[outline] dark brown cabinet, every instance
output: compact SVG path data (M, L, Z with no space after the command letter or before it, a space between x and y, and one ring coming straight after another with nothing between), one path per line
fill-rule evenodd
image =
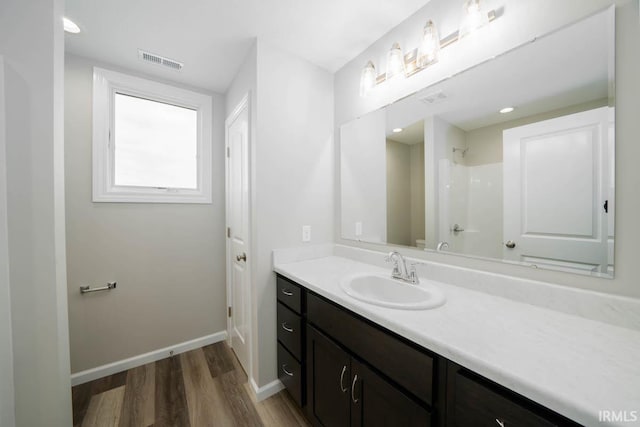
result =
M278 372L279 378L297 404L301 406L303 405L303 379L304 375L303 371L302 364L294 358L282 344L278 342Z
M416 426L431 426L431 412L384 379L365 364L354 357L312 326L307 326L307 416L315 426L392 426L400 425L409 427Z
M369 426L500 427L549 427L553 426L578 427L576 423L516 393L486 379L385 329L374 323L278 275L277 279L278 347L279 378L314 426L338 427L347 426Z
M508 427L512 426L525 427L551 427L555 426L572 427L579 425L525 398L483 378L476 374L452 362L449 361L447 379L447 427Z
M303 334L302 325L303 323L300 315L292 311L282 304L278 302L277 315L278 322L277 337L280 342L298 361L302 361Z
M307 297L307 321L347 349L361 360L365 361L420 400L429 405L433 405L433 397L434 355L407 342L358 316L351 313L333 303L313 294L309 293Z
M431 426L431 413L421 404L417 402L388 382L363 363L352 361L352 393L351 426L393 426L422 427Z
M314 425L343 427L350 425L351 389L351 356L323 334L311 326L307 326L307 408L306 412L308 417Z
M305 362L304 351L304 335L303 298L304 292L302 288L285 278L277 276L277 331L278 347L277 351L278 363L278 377L295 401L301 406L305 405L304 375Z

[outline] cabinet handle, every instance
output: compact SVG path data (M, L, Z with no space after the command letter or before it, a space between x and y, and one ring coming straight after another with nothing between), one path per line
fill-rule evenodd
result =
M287 375L293 377L294 375L294 374L286 369L287 364L283 364L282 367L283 372Z
M351 396L353 403L356 403L360 400L355 398L355 388L358 377L357 374L354 377L351 388Z
M295 330L294 329L287 326L286 322L283 322L281 326L283 327L281 328L290 333L291 333Z
M496 420L495 420L497 424L501 427L505 427L505 425L504 421L501 420L496 418Z
M293 294L294 293L284 288L281 289L281 290L284 295L288 296L292 296Z
M345 365L342 370L340 377L340 388L343 393L345 393L348 389L349 388L345 388L343 385L344 376L346 372L347 366Z

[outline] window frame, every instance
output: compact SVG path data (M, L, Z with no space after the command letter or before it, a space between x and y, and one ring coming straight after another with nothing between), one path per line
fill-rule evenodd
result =
M100 68L93 67L93 167L92 176L93 202L148 203L184 203L207 204L212 202L212 97L207 95L150 80ZM115 97L116 93L191 109L197 112L197 189L161 188L134 186L115 186Z

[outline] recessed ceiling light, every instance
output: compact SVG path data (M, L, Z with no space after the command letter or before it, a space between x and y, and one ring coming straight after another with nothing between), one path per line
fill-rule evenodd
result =
M514 111L515 108L513 107L504 107L506 108L502 108L499 112L503 114L509 113L513 111Z
M76 34L81 32L80 28L72 21L66 17L63 17L63 21L64 31L66 32Z
M403 131L403 128L394 128L393 131L393 133L399 133Z

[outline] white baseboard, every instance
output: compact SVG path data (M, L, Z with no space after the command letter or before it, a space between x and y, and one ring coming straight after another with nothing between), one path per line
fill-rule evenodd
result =
M199 348L207 345L226 340L227 336L227 331L221 331L211 335L205 336L164 348L129 358L75 373L71 375L71 385L74 386L136 367L163 359L178 354Z
M285 388L281 381L277 379L259 388L253 378L250 379L251 388L255 396L255 400L259 402L270 397L274 395Z

